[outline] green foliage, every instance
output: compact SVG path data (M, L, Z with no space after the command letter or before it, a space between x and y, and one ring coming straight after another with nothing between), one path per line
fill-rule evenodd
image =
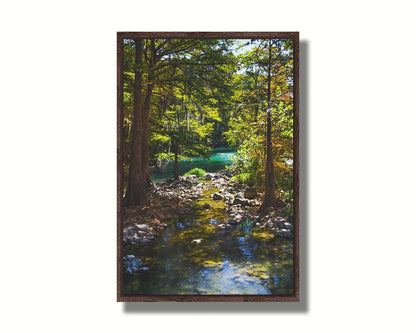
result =
M206 173L206 171L200 168L195 168L185 173L184 176L195 175L198 177L201 177L205 175Z
M235 74L234 79L235 94L233 95L235 108L231 111L228 123L228 131L224 131L224 136L229 144L234 146L238 149L231 168L236 174L250 174L250 181L260 187L264 186L266 158L266 136L267 112L269 108L272 119L272 144L276 189L282 190L287 194L293 187L293 129L293 46L290 40L262 40L253 42L257 46L238 57L241 64L245 69L244 75ZM271 76L270 84L271 94L269 105L267 101L268 73L269 69ZM268 52L270 44L272 45L272 63L270 59Z
M243 184L254 185L260 188L264 186L266 157L266 112L269 108L272 119L272 147L273 151L276 188L284 199L293 196L293 144L293 42L289 40L253 40L238 51L233 53L231 47L238 44L238 40L194 39L164 39L143 39L143 61L139 66L135 64L135 43L131 40L125 39L123 47L123 165L127 170L131 151L134 121L133 116L135 73L139 68L142 81L142 105L144 105L149 88L151 91L148 136L150 147L150 160L157 165L163 165L172 160L178 160L195 156L208 157L209 149L227 144L237 149L231 170L238 175L234 179ZM268 104L268 83L270 83L271 97ZM268 70L272 76L268 81ZM269 51L270 44L272 53L270 58Z
M255 185L255 182L253 174L249 173L242 173L237 175L236 175L231 178L230 181L236 181L242 184L251 186Z

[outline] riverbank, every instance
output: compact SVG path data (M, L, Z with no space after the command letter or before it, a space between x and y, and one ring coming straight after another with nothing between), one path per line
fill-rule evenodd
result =
M201 178L192 175L175 180L171 179L155 185L151 194L149 204L141 207L131 207L125 210L123 259L125 271L123 289L126 294L185 294L189 295L196 294L277 294L284 295L293 293L293 224L288 213L289 203L278 210L271 210L263 215L257 214L262 198L262 193L233 181L229 169L214 173L207 173Z
M289 202L278 210L271 209L263 215L258 214L257 211L261 203L262 194L252 187L243 186L237 182L230 180L231 174L227 169L216 173L207 173L199 178L194 175L181 177L177 180L169 179L155 185L150 195L149 205L125 208L124 217L123 240L126 245L134 245L139 246L143 244L150 243L162 233L169 224L176 223L195 217L199 220L210 221L211 225L217 229L231 229L241 224L249 224L254 233L267 240L276 237L293 239L293 217L288 213Z
M183 175L187 172L195 168L200 168L208 172L216 172L225 168L233 163L232 159L235 155L235 151L233 148L225 147L213 148L208 154L209 158L198 157L196 156L185 159L178 160L178 174ZM150 169L152 181L155 183L159 183L174 177L174 161L170 161L166 163L157 163Z

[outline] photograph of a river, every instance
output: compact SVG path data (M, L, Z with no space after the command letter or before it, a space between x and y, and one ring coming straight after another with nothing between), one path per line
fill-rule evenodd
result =
M118 237L119 251L118 300L152 300L151 295L192 295L192 300L208 298L203 295L250 295L253 301L255 295L273 295L262 299L285 301L298 299L297 225L297 158L295 152L297 113L296 56L297 34L263 38L171 38L137 35L133 34L119 40L118 149Z
M217 183L223 183L223 178L218 177L212 180L199 180L195 186L190 188L190 192L202 188L201 196L193 199L191 203L194 209L167 223L167 227L154 240L139 242L139 246L127 247L126 253L139 258L143 267L133 274L125 274L124 283L125 294L158 294L162 295L177 294L219 295L224 294L266 295L271 294L285 295L293 293L293 240L274 236L274 233L265 229L259 230L254 228L255 224L254 220L246 219L241 223L223 227L228 215L225 210L227 203L223 200L215 200L211 197L218 189ZM197 159L182 162L180 169L183 174L191 168L203 166L205 170L213 172L222 170L232 162L231 157L234 153L226 149L217 149L209 160ZM165 180L161 175L170 176L169 169L154 175L156 182Z

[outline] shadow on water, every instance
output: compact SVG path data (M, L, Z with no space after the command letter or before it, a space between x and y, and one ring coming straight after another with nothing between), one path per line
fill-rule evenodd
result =
M288 302L273 303L263 302L255 303L229 302L207 303L163 302L147 303L139 302L128 302L124 303L124 311L127 313L140 313L167 312L171 313L188 312L233 313L233 312L260 313L270 312L273 313L279 312L284 313L299 312L304 313L308 312L309 296L308 276L309 272L308 263L309 244L308 243L308 224L309 220L308 197L309 188L308 185L308 153L309 149L308 145L309 139L308 123L309 101L308 97L309 49L309 45L308 41L300 41L300 48L300 145L299 175L300 197L300 236L299 240L300 258L299 262L300 268L300 302L296 303ZM234 267L231 260L227 258L217 267L212 267L207 270L208 274L215 274L221 269L226 271L226 274L232 274ZM242 241L239 252L242 257L248 258L253 254L253 250L246 246L246 241ZM238 236L234 241L234 245L238 243Z

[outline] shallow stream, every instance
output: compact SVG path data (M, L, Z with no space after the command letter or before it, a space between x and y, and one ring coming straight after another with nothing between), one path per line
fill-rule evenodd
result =
M276 294L285 295L293 293L293 241L278 238L263 229L253 228L253 222L249 220L229 229L220 229L215 226L223 223L226 216L224 209L225 205L222 200L213 200L209 197L216 189L208 189L203 197L193 204L197 207L196 213L171 222L166 230L152 243L142 245L139 249L131 247L127 252L141 259L149 270L136 273L131 275L125 273L124 288L124 294L151 294L155 295L178 294L232 294L259 295ZM208 202L213 208L203 210L202 206Z

